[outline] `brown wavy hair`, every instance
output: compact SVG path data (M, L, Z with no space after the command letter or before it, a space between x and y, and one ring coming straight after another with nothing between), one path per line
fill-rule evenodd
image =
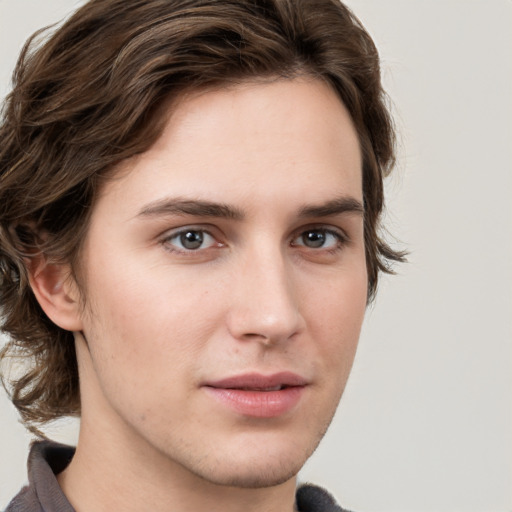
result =
M3 107L0 129L0 304L4 332L10 337L0 357L21 356L27 364L21 376L3 382L26 425L37 433L37 425L64 415L80 414L79 384L73 334L54 325L44 314L30 289L27 267L34 255L43 255L49 262L68 262L76 270L91 210L103 180L119 161L147 150L162 132L164 106L185 91L264 78L292 78L305 75L323 80L332 86L349 111L357 131L363 155L364 222L369 301L374 296L380 271L391 272L390 263L403 260L403 254L392 249L380 236L379 220L383 207L383 180L394 163L394 131L381 84L379 58L373 41L352 12L337 0L91 0L48 37L46 31L37 32L25 45L13 75L13 88Z

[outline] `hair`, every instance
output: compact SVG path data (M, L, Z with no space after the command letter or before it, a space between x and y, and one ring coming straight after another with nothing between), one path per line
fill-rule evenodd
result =
M394 130L381 83L379 57L374 43L357 18L339 0L104 0L90 0L42 43L36 44L45 32L39 31L24 45L13 76L13 88L3 107L0 130L0 306L4 331L10 337L0 357L19 356L28 362L22 375L4 384L27 427L38 433L36 426L65 415L79 415L80 403L77 363L72 333L59 328L46 317L32 292L28 278L30 261L37 255L51 262L67 262L76 270L91 211L102 182L121 160L148 150L163 130L163 108L185 91L224 86L250 80L309 76L329 83L348 110L358 134L363 160L364 229L369 301L375 296L379 272L392 272L391 263L403 260L403 253L393 250L381 237L380 219L383 207L383 180L394 164Z

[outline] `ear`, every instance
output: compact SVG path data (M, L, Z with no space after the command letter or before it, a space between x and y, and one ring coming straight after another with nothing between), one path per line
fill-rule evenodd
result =
M48 263L43 255L33 259L29 265L29 279L32 290L40 306L53 323L65 330L72 331L81 331L83 327L82 323L78 287L72 275L71 270L69 265L61 265Z

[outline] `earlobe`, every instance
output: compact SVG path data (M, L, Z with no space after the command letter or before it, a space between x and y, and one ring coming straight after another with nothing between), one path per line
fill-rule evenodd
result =
M39 304L50 320L63 329L70 331L79 331L83 328L81 319L78 288L68 265L61 265L48 263L43 256L32 260L29 265L29 279L32 290Z

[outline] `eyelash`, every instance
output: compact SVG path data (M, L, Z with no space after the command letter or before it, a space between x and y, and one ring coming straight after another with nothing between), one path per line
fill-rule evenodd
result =
M220 242L216 241L217 237L208 230L200 227L189 226L167 234L161 241L166 250L170 252L182 255L189 256L202 252L210 248L210 247L193 249L181 248L175 246L171 241L190 233L199 233L203 235L203 240L205 235L212 238L214 242L211 247L220 247L225 246Z
M217 237L208 230L203 227L188 226L167 234L160 242L168 252L191 257L213 248L221 248L226 245L218 241ZM293 234L290 244L293 247L303 247L312 251L320 253L321 251L325 253L333 254L340 250L349 243L349 238L342 230L332 229L322 226L311 226L313 227L302 228ZM214 242L209 247L193 249L181 248L177 247L172 241L189 233L196 233L202 234L201 244L204 240L204 234L212 238ZM309 233L320 233L324 236L333 236L336 242L334 247L326 248L322 246L317 248L313 247L309 247L304 244L295 243L296 240L308 234Z
M329 235L333 237L336 242L334 247L327 248L323 246L319 247L318 251L322 250L325 252L334 253L340 250L349 242L349 238L345 233L340 230L337 230L321 226L313 226L306 229L302 228L301 227L301 231L294 236L293 240L303 237L309 233L320 233L325 236ZM314 251L318 248L312 248L301 244L302 245L296 245L294 246L305 247ZM294 245L292 240L292 246Z

